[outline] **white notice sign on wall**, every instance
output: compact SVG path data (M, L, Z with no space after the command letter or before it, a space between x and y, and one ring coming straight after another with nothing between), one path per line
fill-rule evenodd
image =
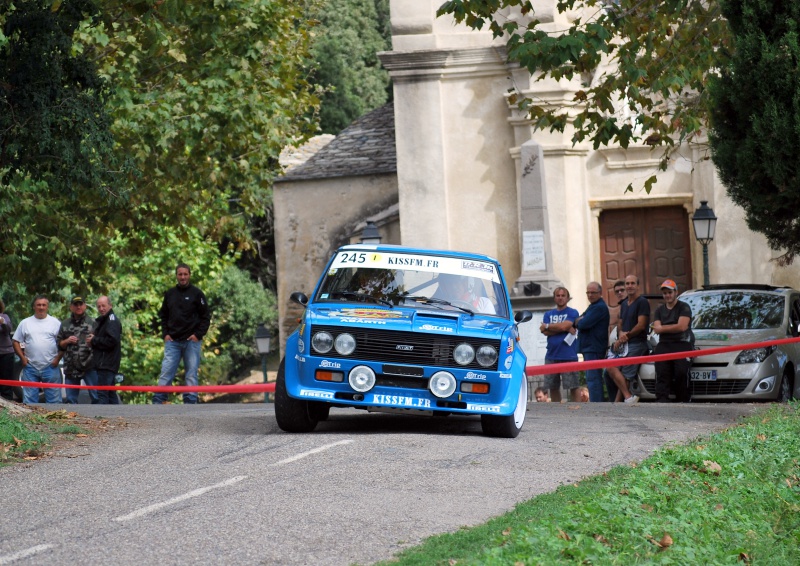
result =
M546 271L546 266L544 244L544 232L540 230L535 231L523 231L523 272L536 271Z

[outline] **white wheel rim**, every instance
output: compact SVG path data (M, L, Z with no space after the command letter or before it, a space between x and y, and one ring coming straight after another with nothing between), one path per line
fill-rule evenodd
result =
M519 429L521 428L525 419L527 408L527 392L528 386L527 381L527 377L523 375L521 387L519 389L519 395L517 405L514 414L514 418L515 426Z

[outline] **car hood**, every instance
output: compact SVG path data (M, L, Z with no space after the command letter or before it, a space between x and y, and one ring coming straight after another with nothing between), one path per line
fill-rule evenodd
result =
M735 330L719 329L701 330L693 329L696 345L705 347L720 346L755 343L779 339L788 337L787 335L778 328L772 328L769 329Z
M500 339L511 322L495 317L429 309L419 309L360 307L315 306L307 309L305 323L316 325L331 325L361 327L370 327L378 329L487 337L493 337Z

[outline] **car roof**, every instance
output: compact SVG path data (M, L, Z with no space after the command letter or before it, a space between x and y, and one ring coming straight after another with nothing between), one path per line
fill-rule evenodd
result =
M685 293L700 293L708 291L755 291L772 292L781 294L785 294L799 291L787 286L776 286L765 284L714 284L712 285L704 285L703 287L685 291Z
M385 252L393 252L404 253L438 255L471 259L478 259L490 262L499 263L497 259L487 255L460 251L425 248L420 248L387 244L349 244L340 247L337 251L342 250L353 250Z

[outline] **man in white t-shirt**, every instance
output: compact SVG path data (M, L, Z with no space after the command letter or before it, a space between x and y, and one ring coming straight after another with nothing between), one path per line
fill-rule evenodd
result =
M57 367L61 357L57 342L57 336L61 325L58 319L48 314L49 306L49 301L44 295L37 295L33 303L34 315L20 322L12 338L14 350L21 361L23 368L20 378L22 382L61 383L60 374ZM39 403L39 388L31 387L23 387L23 402L26 404ZM58 388L44 388L46 403L62 403L62 390Z

